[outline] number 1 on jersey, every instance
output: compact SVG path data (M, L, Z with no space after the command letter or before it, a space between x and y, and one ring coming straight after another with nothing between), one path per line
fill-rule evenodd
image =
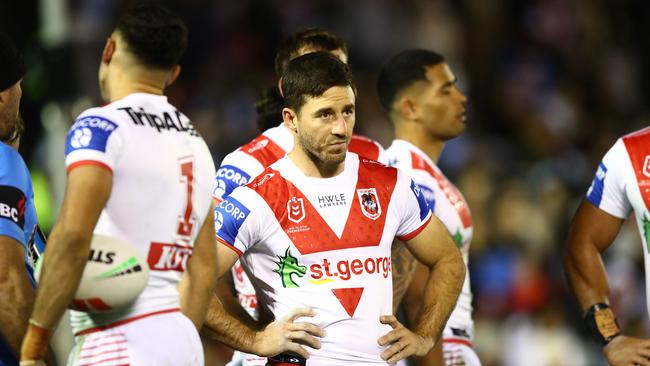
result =
M194 179L193 170L193 156L179 158L180 172L180 182L185 185L187 194L186 197L185 209L183 215L179 217L179 223L177 231L180 240L190 242L192 230L195 220L192 214L193 208L192 200Z

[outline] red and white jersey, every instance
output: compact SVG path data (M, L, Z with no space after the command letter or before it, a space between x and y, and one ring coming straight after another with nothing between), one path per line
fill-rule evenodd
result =
M260 135L228 155L223 159L220 167L217 171L213 193L213 197L218 204L236 188L246 184L256 177L269 166L282 158L294 148L294 135L283 123L265 131ZM251 316L256 317L255 310L256 299L255 290L244 272L241 263L237 262L233 267L232 271L235 287L241 304ZM365 158L378 161L387 165L385 153L380 144L375 141L359 135L353 135L348 149Z
M454 184L450 182L431 159L418 147L404 140L394 140L392 144L386 151L391 166L401 169L409 175L419 187L434 214L443 222L461 252L466 265L468 264L468 255L473 232L472 218L467 204L463 196ZM445 339L458 338L472 338L473 334L472 305L472 296L468 271L457 303L448 321L443 335Z
M215 167L207 146L187 117L170 104L165 96L141 93L135 93L101 108L92 108L82 112L71 128L66 143L66 164L68 171L82 165L100 166L112 172L112 190L108 201L99 218L93 233L119 238L136 246L151 267L147 285L133 305L127 308L89 316L85 313L73 311L71 317L74 331L88 333L96 327L118 321L153 313L178 310L179 297L176 287L191 255L195 240L211 205L210 193L212 188L210 183L215 173ZM88 302L87 307L98 307L96 303ZM124 270L133 270L127 266Z
M365 365L386 364L379 356L384 348L377 345L377 339L392 330L389 326L380 324L378 317L392 313L391 245L395 237L409 241L423 229L431 218L431 212L414 182L402 172L371 160L364 159L348 152L343 171L335 177L319 179L305 176L287 156L273 164L247 186L238 188L222 201L216 212L217 239L239 254L249 276L258 290L260 311L269 311L278 319L295 307L312 307L318 315L308 320L323 328L326 334L320 350L310 350L309 364L314 366L337 365Z
M618 139L611 149L607 152L599 166L594 179L586 195L587 200L605 212L618 218L626 219L633 210L643 244L646 276L646 295L650 306L650 280L648 276L650 272L650 153L650 128L645 128L622 137Z

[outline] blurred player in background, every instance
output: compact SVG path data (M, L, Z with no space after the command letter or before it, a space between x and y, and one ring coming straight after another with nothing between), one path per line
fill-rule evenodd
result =
M304 365L308 356L310 365L373 365L386 362L392 364L411 355L425 355L438 338L460 291L465 272L461 256L443 225L434 217L413 181L400 171L347 151L355 121L355 87L348 67L329 53L315 52L291 60L282 77L282 90L286 106L283 110L284 123L294 136L296 146L290 153L267 168L247 186L236 188L216 209L217 225L219 267L232 265L239 257L258 291L258 308L260 313L270 312L276 320L260 332L255 332L225 313L217 301L213 301L206 324L223 343L248 352L269 356L268 365ZM391 246L395 236L404 241L415 256L429 266L431 274L424 293L422 320L410 330L401 325L392 314ZM312 317L314 324L292 321L304 316Z
M34 263L44 248L44 238L38 226L31 179L29 171L18 150L24 127L19 111L19 106L22 94L21 83L25 68L22 56L8 36L0 32L0 194L0 365L17 365L21 342L27 330L29 315L34 302L34 292L35 280L33 274Z
M613 146L602 159L585 199L578 208L570 227L564 264L569 282L584 313L584 320L588 329L603 347L604 354L611 365L650 365L650 339L640 339L622 335L612 309L609 305L609 289L607 275L600 255L613 243L624 221L633 213L642 238L646 278L646 297L650 291L650 281L649 277L650 255L650 128L646 128L619 138Z
M282 121L283 98L280 94L279 85L268 89L256 106L258 114L258 128L263 131L261 135L226 156L223 160L217 173L213 195L217 204L237 187L247 184L267 167L283 157L295 147L293 133ZM279 79L291 60L304 54L319 51L327 51L347 64L348 52L345 42L333 34L316 28L308 28L297 32L288 37L277 52L275 63L275 69ZM232 276L226 276L219 283L219 296L229 311L245 319L249 317L257 318L255 307L257 302L255 290L238 260L232 270ZM349 150L367 158L387 163L383 148L376 142L362 136L354 135L349 146ZM258 356L236 353L229 366L239 365L245 357L244 365L253 366L264 366L267 360ZM241 306L238 305L233 295L230 280L232 280ZM337 205L341 202L333 201L327 205ZM246 313L242 312L242 306Z
M395 139L387 152L390 164L408 173L418 186L433 212L444 224L462 253L466 266L473 230L472 221L468 206L462 194L444 175L436 164L442 151L445 142L461 134L465 128L465 108L466 98L456 85L456 78L441 55L427 50L406 50L391 58L380 71L377 88L380 101L395 126ZM467 271L462 291L443 333L444 365L460 365L479 366L480 362L472 347L473 328L472 313L472 295ZM429 274L427 267L420 263L406 250L393 252L395 267L409 268L417 265L413 279L408 275L394 276L395 305L401 300L398 296L405 295L402 304L410 324L415 324L421 315L424 287ZM439 353L432 352L426 356L417 360L417 365L438 365L443 364Z
M68 135L66 150L68 178L63 206L53 230L41 277L41 283L21 352L21 360L28 364L42 359L52 329L75 293L86 263L93 234L112 236L135 245L150 265L150 275L146 288L128 308L94 314L72 311L72 320L77 342L69 360L69 365L108 365L121 364L144 365L203 365L203 352L197 331L203 323L210 294L214 291L215 253L210 179L216 172L207 146L187 117L169 103L163 92L180 74L179 60L186 48L187 36L185 25L177 16L157 6L138 6L122 14L102 53L99 74L100 92L109 105L84 111L76 120ZM180 296L177 286L184 271L183 281Z

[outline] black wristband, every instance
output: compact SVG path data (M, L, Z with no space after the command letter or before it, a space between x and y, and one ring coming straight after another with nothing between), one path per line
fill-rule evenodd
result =
M603 346L607 345L610 342L617 336L621 334L619 326L612 310L608 304L602 303L596 303L588 309L584 317L584 322L589 331L596 340Z

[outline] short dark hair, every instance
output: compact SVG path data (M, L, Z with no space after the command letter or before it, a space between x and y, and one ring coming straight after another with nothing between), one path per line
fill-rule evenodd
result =
M281 88L284 99L284 105L289 108L294 109L296 112L304 105L306 97L316 97L320 96L332 87L339 86L351 86L356 95L356 88L349 67L334 56L327 52L314 52L293 59L288 65L281 79Z
M432 66L445 62L444 57L436 52L420 49L411 49L400 52L389 60L381 69L378 78L377 87L377 91L381 105L386 111L390 111L395 98L398 93L415 82L427 80L426 75L426 68Z
M278 85L270 87L263 90L258 100L255 105L257 117L256 121L258 129L262 132L270 128L278 126L282 120L282 109L284 105L284 100L278 89Z
M126 10L119 18L115 29L123 38L130 52L146 65L157 68L168 69L178 64L187 47L187 29L185 24L177 15L158 5L147 4L132 7Z
M332 33L315 27L311 27L295 32L284 41L276 53L275 64L276 75L281 76L291 60L297 57L300 49L307 46L312 47L317 51L334 51L340 48L347 57L348 51L346 43L340 38Z

